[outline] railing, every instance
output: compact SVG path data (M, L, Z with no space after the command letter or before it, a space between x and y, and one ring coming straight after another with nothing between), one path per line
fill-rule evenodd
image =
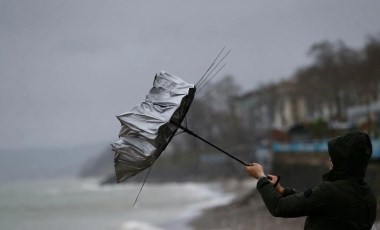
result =
M273 152L276 153L319 153L317 152L323 153L327 153L328 149L327 144L327 140L318 140L320 141L302 142L294 142L284 143L274 142L271 147ZM373 151L372 158L373 159L380 159L380 140L376 139L377 140L372 140Z

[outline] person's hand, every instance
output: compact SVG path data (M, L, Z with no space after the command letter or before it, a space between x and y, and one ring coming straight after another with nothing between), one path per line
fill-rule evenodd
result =
M268 174L267 177L270 183L274 186L278 179L278 177L274 175ZM276 188L275 186L275 190L280 194L284 194L283 193L285 189L285 188L280 185L280 183L277 183Z
M261 177L265 177L264 169L263 168L260 164L256 163L251 163L251 164L245 167L249 175L257 179L260 179Z

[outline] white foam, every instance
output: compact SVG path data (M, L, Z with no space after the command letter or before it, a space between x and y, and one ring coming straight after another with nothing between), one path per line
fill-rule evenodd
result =
M226 203L233 197L231 194L223 192L222 186L217 183L177 183L155 184L146 184L142 192L136 207L132 208L133 203L140 188L141 183L132 183L117 185L98 186L98 180L55 180L53 181L36 182L25 187L25 184L3 187L2 195L7 199L16 199L9 203L10 207L19 208L27 201L30 207L34 207L38 216L47 216L35 222L30 219L20 222L17 229L22 229L23 224L38 224L56 222L64 222L73 229L83 229L83 223L91 223L91 227L86 228L97 230L105 229L128 230L160 230L164 229L177 230L183 230L188 229L186 223L195 216L200 214L202 209ZM17 211L23 215L27 210L21 208ZM13 219L7 219L7 224L12 225ZM63 225L56 229L65 229ZM40 227L41 230L50 229ZM101 220L97 217L101 215Z
M138 221L127 221L122 224L120 230L165 230L163 229L158 227L144 222Z
M187 206L186 208L186 212L183 212L180 217L188 219L193 218L201 214L203 210L209 208L227 204L232 201L235 197L235 195L233 194L226 194L221 192L211 191L211 189L207 189L207 196L204 196L205 200Z

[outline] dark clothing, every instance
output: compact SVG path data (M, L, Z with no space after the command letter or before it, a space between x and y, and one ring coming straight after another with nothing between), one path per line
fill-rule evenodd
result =
M372 145L369 136L365 133L357 131L353 131L341 136L331 139L328 143L328 150L331 160L333 164L333 172L334 176L338 175L342 177L343 176L347 178L364 178L367 166L371 157L372 153Z
M367 183L363 180L367 165L371 155L372 147L369 139L364 132L353 132L341 137L336 138L329 142L329 153L334 165L332 170L323 176L324 181L317 186L302 193L295 193L296 190L286 189L283 196L277 193L266 177L262 178L258 181L257 188L271 214L276 217L296 217L307 216L305 224L305 229L371 229L376 217L376 208L377 202ZM352 165L355 164L349 161L350 157L358 161L359 165ZM357 143L353 147L352 143Z
M341 180L333 182L325 181L313 188L302 193L295 194L282 197L278 194L265 176L259 180L257 187L268 209L273 216L278 217L295 217L308 216L305 223L305 229L321 229L325 230L332 229L371 229L376 217L376 200L365 181L354 179Z

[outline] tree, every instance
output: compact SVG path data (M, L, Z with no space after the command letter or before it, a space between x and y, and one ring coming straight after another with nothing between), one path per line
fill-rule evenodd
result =
M358 57L358 53L354 50L348 47L341 41L334 43L325 41L316 44L311 47L309 54L314 57L314 65L308 70L312 70L314 84L319 87L321 95L323 96L325 101L329 104L330 110L334 112L335 118L344 119L345 114L345 110L352 102L352 84L350 84L350 79L357 77L357 71L353 71L359 61Z
M379 99L380 67L380 36L376 37L370 37L366 45L363 50L364 56L362 63L362 74L361 78L362 82L361 93L366 96L367 102L370 103Z

